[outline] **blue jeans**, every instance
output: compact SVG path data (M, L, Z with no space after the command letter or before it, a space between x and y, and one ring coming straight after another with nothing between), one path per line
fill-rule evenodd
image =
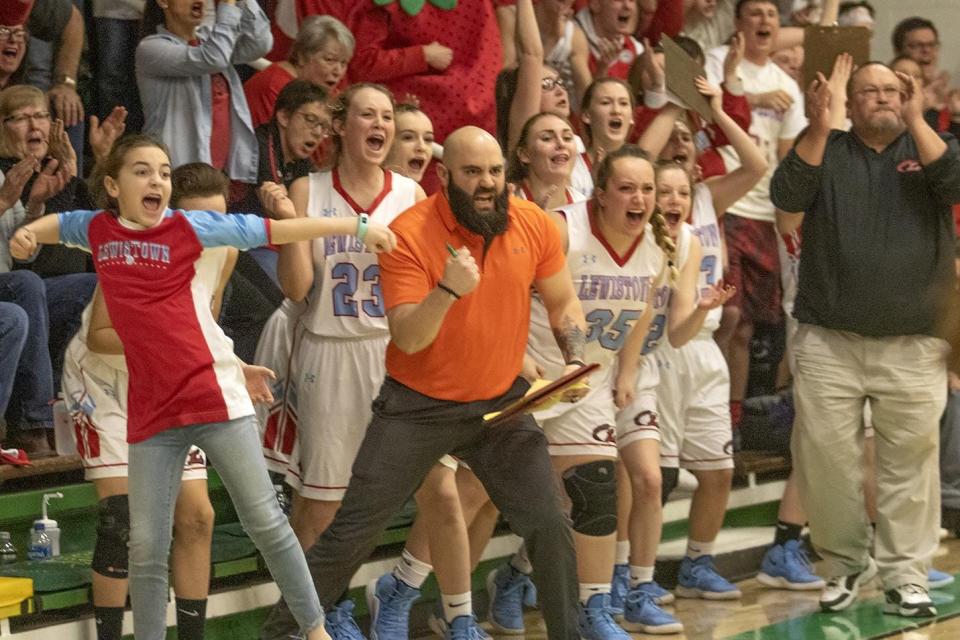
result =
M55 398L55 388L59 387L59 379L64 351L68 343L79 327L83 309L89 303L96 285L96 275L89 273L70 274L43 279L33 272L25 269L0 274L0 302L10 302L20 307L25 313L28 320L28 332L14 380L12 401L7 412L8 422L22 429L53 429L51 401Z
M13 401L10 405L8 413L9 422L23 429L52 429L52 413L51 402L54 398L53 377L48 345L49 320L46 293L43 280L31 271L14 271L0 274L0 302L8 302L19 306L25 313L28 323L26 339L16 370L12 391Z
M182 475L183 460L192 444L202 448L213 462L227 489L244 529L260 551L302 631L310 631L323 623L323 614L302 550L277 501L261 451L256 420L253 415L225 422L200 424L163 431L146 440L129 446L129 497L131 524L129 547L130 592L134 618L134 632L137 640L163 640L166 636L166 608L168 592L168 556L170 548L173 513Z
M13 387L22 351L26 342L29 323L26 312L22 308L15 304L7 302L0 302L0 414L5 412Z
M940 466L941 500L944 507L960 511L960 392L950 390L948 397L947 407L941 421L940 430Z

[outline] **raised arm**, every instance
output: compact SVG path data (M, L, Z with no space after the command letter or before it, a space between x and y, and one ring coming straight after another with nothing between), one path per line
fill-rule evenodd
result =
M517 72L517 87L510 107L507 153L508 158L518 141L523 124L539 111L542 90L541 85L543 70L543 49L533 7L532 0L517 0L516 34L518 67Z
M387 312L392 342L402 351L409 354L417 353L430 346L436 338L450 308L476 288L480 280L480 272L475 260L466 246L456 250L457 256L448 256L443 274L437 286L430 290L420 302L398 305Z
M719 87L712 86L702 77L696 79L697 88L710 102L715 123L725 136L727 140L737 153L741 164L737 169L727 174L709 179L705 183L710 190L715 209L720 215L747 193L761 179L769 167L762 152L749 135L722 109L722 93Z
M186 77L221 72L232 64L234 51L240 32L240 26L243 10L235 5L234 0L223 0L218 4L216 22L199 45L192 46L183 41L165 36L149 36L141 41L136 50L136 63L137 73L146 77Z
M69 127L82 121L84 116L83 103L77 92L77 74L83 46L85 29L82 15L76 6L72 6L71 16L58 42L54 71L54 85L48 92L49 99L57 114Z
M657 158L669 141L674 129L675 121L684 112L681 107L673 103L668 103L657 114L640 136L637 143L651 158Z
M242 0L241 4L242 12L239 34L235 44L232 59L234 64L245 64L256 60L269 53L273 45L273 38L270 22L266 15L256 0Z

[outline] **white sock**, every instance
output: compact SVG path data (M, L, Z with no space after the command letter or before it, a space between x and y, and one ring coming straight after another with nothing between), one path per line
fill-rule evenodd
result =
M635 588L641 584L653 581L654 573L654 566L646 567L630 565L629 569L630 577L630 584L631 588Z
M420 589L427 578L432 571L432 566L419 560L414 556L405 548L402 553L401 558L398 562L393 571L393 576L413 588Z
M696 541L692 539L688 539L688 543L686 552L686 556L694 560L700 557L704 556L713 555L713 550L714 542L706 542Z
M618 540L616 543L616 550L615 563L620 565L629 563L630 543L629 540Z
M596 594L610 593L611 589L610 583L579 583L579 597L581 604L586 605L589 599Z
M533 568L528 556L525 544L522 544L510 560L510 564L514 569L523 574L528 575L532 574Z
M467 593L451 595L441 594L441 598L445 619L448 624L452 623L456 618L465 615L472 615L472 594L469 590Z

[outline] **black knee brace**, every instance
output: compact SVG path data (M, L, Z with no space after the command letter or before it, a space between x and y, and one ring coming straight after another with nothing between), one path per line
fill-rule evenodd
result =
M671 492L677 487L678 484L679 468L671 468L661 467L662 485L662 504L666 503Z
M128 495L114 495L99 501L98 514L97 539L91 566L94 571L106 577L126 580L128 576L128 545L130 525Z
M601 460L572 467L563 473L564 487L572 502L571 517L574 531L589 536L605 536L615 532L617 525L617 515L616 508L617 498L615 462L609 460Z

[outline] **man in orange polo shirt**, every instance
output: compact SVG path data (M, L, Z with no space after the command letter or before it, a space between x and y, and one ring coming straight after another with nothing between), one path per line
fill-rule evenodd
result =
M353 475L336 518L307 555L321 601L328 610L340 601L353 575L375 547L379 535L440 457L449 452L468 463L515 532L525 539L537 579L548 636L553 640L577 639L577 575L570 527L557 489L544 435L531 416L523 416L496 427L484 427L482 415L502 408L525 393L530 384L520 376L529 322L531 285L536 287L544 302L559 345L572 371L582 363L586 325L554 223L534 204L506 196L503 153L495 139L477 127L463 127L448 136L442 165L437 167L443 190L403 213L390 226L398 236L398 249L380 257L382 291L392 334L387 353L387 377L373 406L374 415L353 467ZM273 640L295 631L294 621L281 600L266 622L260 637ZM453 619L447 638L475 638L472 616ZM328 629L334 638L359 637L332 627L328 616Z

